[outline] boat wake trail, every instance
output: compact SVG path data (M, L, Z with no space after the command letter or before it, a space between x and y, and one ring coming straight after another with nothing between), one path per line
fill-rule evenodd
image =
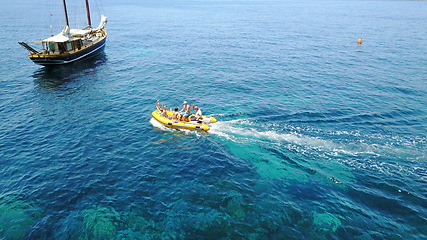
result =
M336 131L335 132L316 129L305 129L293 126L263 123L248 119L237 119L239 120L221 121L211 127L210 133L223 139L229 147L234 148L246 149L250 154L239 154L239 150L235 150L239 156L247 159L262 158L266 155L275 156L297 156L299 163L304 159L310 162L305 167L312 168L314 164L321 168L335 168L339 165L353 169L368 170L374 173L380 172L386 175L394 174L412 176L422 181L427 180L423 173L427 172L426 155L423 149L425 139L378 135L365 135L358 132ZM414 164L418 165L417 169L413 169ZM398 162L391 159L402 159ZM273 160L278 162L282 160Z
M211 127L210 133L217 135L235 142L260 141L269 141L273 143L290 143L301 146L304 146L321 149L335 149L339 147L339 146L331 141L322 139L318 137L314 137L305 135L292 131L287 133L283 133L276 130L266 130L254 123L249 120L242 119L244 120L235 120L223 122L219 122Z

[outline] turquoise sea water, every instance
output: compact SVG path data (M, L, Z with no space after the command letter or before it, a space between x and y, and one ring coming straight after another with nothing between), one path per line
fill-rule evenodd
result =
M26 57L27 52L16 43L21 40L36 40L42 38L39 23L49 26L49 21L33 17L40 13L49 14L42 4L25 1L21 4L6 3L0 9L0 52L4 55L0 64L0 239L427 239L427 1L224 1L179 1L103 1L103 9L109 18L108 29L109 35L105 54L90 60L54 69L37 66ZM165 129L150 118L157 98L170 107L180 106L183 100L199 105L206 114L212 114L220 121L207 133ZM358 37L363 38L363 45L357 46Z

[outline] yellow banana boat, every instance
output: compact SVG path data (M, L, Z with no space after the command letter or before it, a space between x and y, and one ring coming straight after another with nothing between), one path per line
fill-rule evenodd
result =
M194 114L193 114L189 116L191 121L189 122L180 121L174 120L172 118L173 112L169 111L167 111L167 116L168 114L169 118L164 117L158 110L156 110L152 112L152 117L162 124L163 125L167 127L181 129L195 130L202 131L207 131L211 128L206 124L218 122L217 121L214 117L208 116L202 116L202 120L196 121L197 120L191 120L192 119L196 118Z

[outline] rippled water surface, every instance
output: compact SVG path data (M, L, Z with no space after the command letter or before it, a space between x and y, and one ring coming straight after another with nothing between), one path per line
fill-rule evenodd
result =
M109 18L107 47L104 54L90 60L52 69L37 66L26 58L26 51L16 43L21 40L38 40L45 37L39 25L44 25L49 35L49 19L33 18L38 14L49 15L44 5L25 0L23 4L4 4L0 10L1 70L0 90L0 239L427 239L427 64L427 1L222 1L195 0L161 1L110 1L101 5ZM180 107L183 100L199 105L206 114L211 114L219 120L208 133L174 130L163 127L150 117L157 99L161 99L168 107ZM363 45L357 46L357 38L363 38Z

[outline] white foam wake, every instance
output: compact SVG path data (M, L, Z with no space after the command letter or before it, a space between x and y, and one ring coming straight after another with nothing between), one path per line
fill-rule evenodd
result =
M271 141L276 143L287 142L303 146L308 146L318 148L330 149L334 149L338 148L337 144L333 143L333 142L316 137L306 136L302 134L294 132L286 133L282 133L272 130L268 130L262 131L251 126L255 125L247 120L232 120L234 121L219 122L211 126L210 133L220 136L233 141L238 142L248 140L257 140L261 141L266 140Z
M159 122L153 118L151 118L149 122L155 127L165 131L169 131L173 129L170 128L167 128L167 127L163 125Z
M389 174L395 173L419 176L419 172L426 172L423 164L421 164L420 169L412 169L409 167L416 163L421 163L425 161L425 151L409 140L404 138L399 138L395 139L387 136L374 136L344 132L331 132L312 129L301 129L290 126L285 126L281 129L276 126L266 124L262 124L245 119L240 120L222 121L212 125L209 133L237 143L257 143L261 145L267 144L271 144L304 154L315 156L315 159L335 159L335 160L357 168L371 169ZM405 159L405 161L393 162L389 163L386 159L397 159ZM270 131L268 128L275 128ZM418 140L419 143L425 140Z

